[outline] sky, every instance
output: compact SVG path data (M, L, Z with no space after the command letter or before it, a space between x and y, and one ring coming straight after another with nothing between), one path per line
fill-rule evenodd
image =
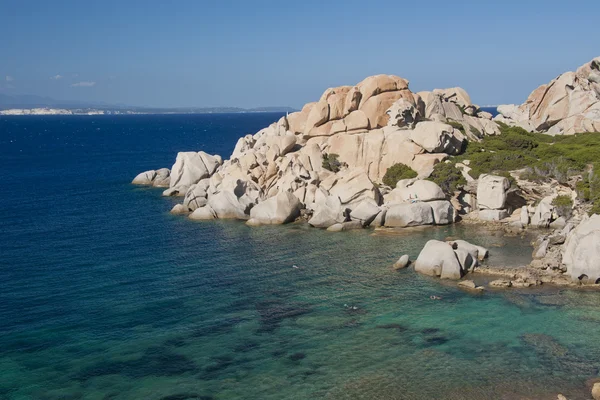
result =
M600 1L508 0L499 2L479 1L326 0L280 1L187 0L95 1L0 0L0 93L42 95L64 100L96 101L139 106L178 107L236 106L240 107L289 106L300 108L304 103L317 100L327 87L356 84L367 76L381 73L398 75L409 80L412 91L460 86L466 89L474 102L480 105L522 103L533 89L566 71L572 70L600 55L597 22L600 11Z

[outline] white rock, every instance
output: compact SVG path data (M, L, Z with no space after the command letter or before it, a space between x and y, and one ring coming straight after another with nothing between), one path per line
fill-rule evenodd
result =
M208 204L213 211L216 217L220 219L247 219L248 215L245 213L246 207L242 204L240 202L238 198L233 191L225 190L220 192L216 193L209 197Z
M520 221L523 226L527 226L529 223L529 217L528 208L527 206L523 206L521 209L520 216Z
M146 171L139 174L133 179L132 184L141 185L152 185L153 182L156 176L156 171L154 170L148 170L150 171Z
M409 264L410 262L409 255L405 254L404 255L400 257L396 263L394 263L393 268L397 270L406 268Z
M496 210L503 209L505 206L507 196L506 192L510 186L509 180L505 177L483 174L478 178L477 195L478 206L480 210L487 210L485 209Z
M564 245L562 263L567 267L567 272L571 277L573 281L577 281L581 278L587 277L588 282L595 283L599 281L600 277L600 215L595 214L591 217L583 220L579 225L570 232Z
M499 221L508 217L509 215L507 210L497 210L483 209L485 210L480 210L478 214L480 220L483 221Z
M397 183L397 187L385 196L385 203L393 203L410 202L415 200L425 202L436 200L445 200L446 197L442 189L434 182L426 180L402 180Z
M214 210L208 205L205 206L197 209L192 213L189 216L190 219L197 220L212 220L216 218L216 216Z
M411 203L397 204L393 205L387 210L385 218L385 226L390 227L411 227L423 225L432 225L434 222L432 207L427 203L417 202L419 203Z
M342 223L345 219L342 213L342 207L338 197L330 196L325 199L325 200L315 204L314 212L311 218L308 222L309 225L319 228L328 228L337 223Z
M414 142L430 153L437 153L458 154L463 148L464 143L466 139L462 133L451 126L444 123L432 121L424 121L418 123L415 128L411 133L410 138Z
M461 278L463 274L462 269L456 254L450 245L444 242L433 240L429 240L420 253L415 263L415 271L427 275L434 276L438 276L444 279L452 279L457 280Z
M450 245L455 244L458 249L463 249L470 253L473 257L475 259L482 261L487 258L489 253L487 249L481 246L475 245L468 242L464 240L457 240L450 242Z
M208 201L207 197L207 193L203 186L198 184L194 184L187 191L183 202L183 206L187 208L189 211L193 211L197 209L206 205Z
M455 210L450 201L444 200L439 200L435 201L427 202L431 207L433 211L434 224L439 225L445 225L453 223L455 220Z
M263 225L282 224L294 221L300 215L300 202L296 196L288 192L280 192L280 193L254 206L250 211L250 217L252 221L248 224L259 224Z
M365 199L357 206L351 211L350 216L352 220L359 221L365 226L370 225L377 216L381 211L381 210L374 201L369 199Z
M202 152L182 152L178 153L175 163L171 169L170 184L171 189L177 188L179 193L185 193L189 187L202 179L210 177L214 173L216 169L222 162L220 156L212 156Z

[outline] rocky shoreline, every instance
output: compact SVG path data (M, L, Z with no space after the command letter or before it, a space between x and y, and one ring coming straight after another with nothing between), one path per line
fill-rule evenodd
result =
M489 284L493 287L530 287L545 284L571 286L600 284L600 216L588 217L589 202L584 201L578 184L585 181L583 174L563 183L552 175L543 181L530 178L522 171L474 174L496 151L481 147L491 137L500 137L504 142L494 144L500 151L515 145L517 150L506 155L507 160L521 157L518 149L535 147L525 130L515 131L508 125L556 135L597 131L600 123L600 57L572 72L566 73L535 90L523 106L499 106L500 115L494 118L471 102L469 95L461 88L439 89L428 92L411 92L406 79L390 75L371 76L356 85L327 89L317 102L305 105L301 111L287 115L258 133L241 137L229 159L203 152L180 152L173 167L140 173L131 183L166 188L163 196L181 196L184 200L172 209L172 213L186 215L193 220L238 219L251 226L281 224L303 219L312 227L338 232L375 227L395 229L461 223L488 224L510 235L521 235L525 230L540 229L540 234L533 244L533 262L520 269L493 269L478 264L484 258L466 242L428 242L415 262L416 272L460 281L468 274L495 274L503 278ZM474 161L464 157L465 149L478 147L480 153L469 151ZM589 179L589 193L595 184Z

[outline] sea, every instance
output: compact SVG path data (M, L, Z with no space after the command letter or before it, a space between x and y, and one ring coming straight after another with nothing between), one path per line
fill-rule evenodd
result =
M179 199L161 197L162 190L129 184L140 171L172 166L178 151L203 151L229 158L238 137L256 132L282 116L273 112L243 114L92 116L26 116L0 117L0 165L2 188L0 195L0 400L146 399L150 400L293 399L553 399L561 392L570 399L589 399L589 382L598 377L600 364L600 292L549 287L529 290L489 290L480 294L463 291L450 282L417 275L411 268L395 272L390 266L404 253L415 259L428 239L462 238L490 248L489 265L519 266L531 260L530 239L459 225L408 230L387 234L372 230L334 233L311 228L300 222L283 226L249 227L239 221L196 222L168 212Z

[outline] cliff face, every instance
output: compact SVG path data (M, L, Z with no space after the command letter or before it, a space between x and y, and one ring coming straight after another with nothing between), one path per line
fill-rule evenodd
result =
M511 105L504 105L497 108L501 115L496 120L513 125L517 125L531 131L546 132L550 134L564 134L569 135L581 132L600 132L600 56L578 68L575 72L567 72L559 76L547 84L542 85L533 91L525 102L521 106Z

